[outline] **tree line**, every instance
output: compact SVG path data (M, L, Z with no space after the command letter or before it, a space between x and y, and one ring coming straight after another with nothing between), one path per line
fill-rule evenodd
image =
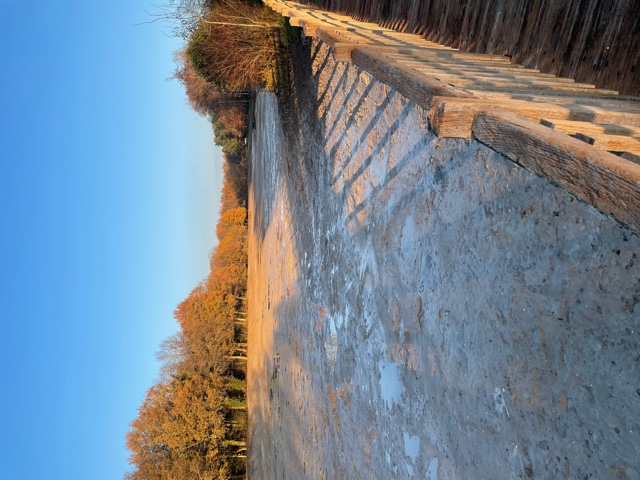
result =
M131 453L130 462L135 468L125 477L130 480L200 479L204 480L245 478L247 413L245 393L247 339L245 305L247 266L247 210L236 201L230 201L217 226L218 246L212 251L209 276L200 284L176 307L174 315L181 329L162 343L158 355L162 365L160 381L148 390L126 437L126 444Z
M162 365L160 380L148 390L126 437L132 471L125 475L125 480L191 480L238 479L246 477L246 452L247 417L246 394L247 330L246 319L247 257L247 157L246 138L251 94L258 87L269 88L274 85L277 57L282 46L281 17L260 3L249 0L173 0L170 4L160 7L153 19L168 22L172 33L185 39L187 45L175 55L177 66L174 76L184 87L190 105L198 113L210 119L215 142L223 149L223 183L220 216L216 229L218 244L210 256L210 273L175 309L174 316L180 327L179 332L162 342L158 355Z

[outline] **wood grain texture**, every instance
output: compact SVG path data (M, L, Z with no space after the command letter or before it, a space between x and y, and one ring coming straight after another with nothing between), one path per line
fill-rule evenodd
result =
M304 36L309 37L315 37L317 34L318 29L320 28L318 24L307 20L301 20L300 22L300 26L302 29Z
M504 66L500 64L482 64L460 61L462 60L445 62L436 60L426 59L421 60L404 57L397 55L392 55L393 58L415 68L416 67L436 73L452 74L464 76L506 76L520 78L533 78L557 81L561 83L575 83L574 79L567 79L540 72L534 69L515 68L509 64Z
M289 18L289 22L291 26L298 27L303 27L304 23L304 21L301 17L291 16Z
M626 152L635 155L640 155L640 139L629 136L593 132L589 132L585 129L569 128L565 126L560 126L554 125L554 130L570 135L580 140L607 151L614 152ZM575 122L579 124L584 122ZM588 123L584 125L592 125Z
M450 51L458 51L450 47L432 42L426 41L416 34L409 38L399 38L391 35L389 31L360 30L354 28L345 30L345 35L355 42L393 46L397 48L416 48L425 47L445 52Z
M332 53L335 60L341 62L351 62L351 53L353 49L356 45L355 44L341 43L335 43L332 49Z
M541 119L548 119L552 121L556 119L600 123L607 123L626 124L634 126L640 126L640 112L636 109L617 109L589 105L538 103L521 100L502 100L498 102L489 99L467 98L445 98L435 97L430 107L430 122L437 135L443 137L463 138L467 139L471 138L471 125L475 116L483 111L495 108L499 108L507 110L537 122Z
M551 78L538 78L533 76L519 75L511 75L507 73L492 73L477 74L473 72L466 74L462 72L454 72L448 73L444 71L413 64L413 65L400 62L418 71L423 72L447 84L463 89L471 88L478 89L485 89L489 88L500 89L511 91L522 91L530 88L539 90L546 89L551 95L555 91L580 93L584 92L587 94L594 89L594 85L579 84L568 81Z
M563 104L570 103L570 104L587 105L621 108L640 108L640 103L638 97L628 97L611 94L599 89L587 91L583 91L578 94L569 92L549 92L547 89L526 89L528 90L514 92L471 89L466 90L472 93L478 98L491 99L496 101L505 100L520 100L537 102Z
M582 200L594 206L603 212L612 216L621 223L640 233L640 166L526 119L507 111L490 110L478 114L474 120L472 130L474 138L517 163L556 184Z
M430 42L426 42L410 47L387 47L389 51L389 55L394 57L417 60L430 60L442 62L467 62L484 66L490 64L495 64L505 67L522 69L526 67L515 64L511 64L507 57L495 55L482 55L464 52L453 49L443 49L434 47Z
M325 27L321 27L316 30L315 37L322 41L331 47L338 43L348 43L343 36L336 32Z
M640 127L629 125L605 124L598 124L586 122L578 122L562 120L552 120L554 121L540 120L541 124L547 123L549 127L559 132L578 138L604 150L615 152L625 152L632 155L631 159L637 162L636 158L640 156Z
M596 134L592 133L587 135L593 140L593 145L605 150L615 152L627 152L640 157L640 140L636 138L628 136L605 134Z
M467 93L456 89L402 64L369 47L356 46L351 53L351 58L353 63L368 72L380 81L385 83L418 104L426 108L430 106L432 99L437 96L447 97L454 96L465 98L472 97Z
M551 123L555 125L554 129L563 133L568 134L582 133L586 135L602 135L602 134L614 136L628 136L640 138L640 127L628 126L613 124L601 124L586 122L582 122L562 120L555 120Z

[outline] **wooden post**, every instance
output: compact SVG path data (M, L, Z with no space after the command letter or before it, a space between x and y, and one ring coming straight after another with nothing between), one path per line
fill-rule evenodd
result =
M300 26L302 27L304 35L307 37L312 37L316 36L319 26L315 23L305 20L301 20L300 22Z

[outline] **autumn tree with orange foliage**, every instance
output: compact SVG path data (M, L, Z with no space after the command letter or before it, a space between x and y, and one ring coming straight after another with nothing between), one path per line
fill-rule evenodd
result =
M246 208L240 207L230 208L222 213L216 227L216 237L220 240L226 236L228 232L234 231L239 226L246 226L247 218L247 212Z
M157 355L162 364L160 381L149 389L125 438L133 469L125 478L129 480L232 480L246 477L246 440L247 418L245 375L246 370L247 334L245 297L247 285L247 202L248 188L246 147L243 139L247 132L248 94L244 89L261 81L254 73L260 70L264 58L248 57L239 61L239 57L265 45L249 45L275 27L273 15L254 3L241 0L177 0L164 11L176 21L175 26L182 35L192 34L187 49L176 54L177 69L173 77L181 82L193 109L211 120L217 144L224 144L223 167L224 180L221 195L220 217L216 230L219 245L210 253L210 274L175 308L174 315L180 327L179 332L164 341ZM233 28L261 23L265 26L248 29L238 43ZM226 70L218 72L210 70L206 62L223 62ZM229 50L234 45L244 45L236 51ZM235 67L240 67L238 77L233 77ZM232 26L227 23L245 23Z
M126 444L131 453L130 461L135 469L125 477L129 480L201 479L210 480L245 478L246 472L246 443L247 413L245 394L246 358L246 321L244 317L247 275L247 210L243 207L235 205L222 210L215 232L220 242L210 255L210 273L206 280L195 288L175 309L174 315L180 326L180 331L163 342L157 357L163 363L161 381L149 389L126 438ZM224 187L236 198L240 195L230 177L225 174Z
M147 480L173 478L201 478L189 476L195 473L216 472L211 478L219 478L220 473L228 471L228 460L220 453L225 450L224 441L227 431L224 400L225 396L224 379L220 376L212 373L190 375L151 387L146 395L137 417L131 424L131 428L126 437L127 448L132 452L130 460L138 468L130 475L130 479L142 479Z

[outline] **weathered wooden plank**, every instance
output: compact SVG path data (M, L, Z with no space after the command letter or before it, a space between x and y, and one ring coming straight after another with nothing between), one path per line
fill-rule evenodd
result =
M626 152L636 155L640 155L640 136L634 139L633 134L640 132L640 128L636 127L627 127L619 125L607 125L595 124L587 122L575 122L560 120L549 121L547 120L540 120L541 124L562 133L573 136L578 139L607 151Z
M317 33L317 31L320 27L315 23L302 19L304 20L300 20L300 25L299 25L302 29L305 37L315 37Z
M344 37L334 30L330 29L321 26L316 30L315 37L322 41L331 47L338 43L349 44L348 40Z
M556 130L566 134L574 134L579 132L588 135L601 135L624 136L631 136L640 137L640 127L628 125L608 124L600 124L588 122L584 122L561 120L554 120L550 123L553 123Z
M412 43L419 44L424 42L428 42L419 35L415 34L409 34L397 32L393 30L386 29L378 31L377 34L385 38L386 40L391 39L402 41L408 43ZM438 45L442 48L458 50L453 47L451 47L433 42L429 42L430 44Z
M389 54L395 57L407 58L407 55L411 59L427 59L436 58L440 60L447 61L454 59L458 61L464 60L469 61L477 60L478 64L493 63L498 63L505 66L510 66L514 68L524 69L525 67L521 65L511 63L508 57L497 55L478 54L465 52L455 49L450 49L446 50L435 48L422 44L419 46L402 48L394 47L388 49L396 51Z
M466 64L459 61L442 62L435 59L429 63L414 61L406 61L402 55L388 55L389 48L375 44L359 44L349 42L350 38L338 31L326 31L320 38L326 39L327 43L335 45L340 42L345 52L345 61L349 61L347 56L350 51L348 45L354 46L359 45L365 46L371 50L376 51L397 62L430 75L438 75L443 76L443 81L449 81L449 75L460 79L460 85L469 85L476 82L485 83L489 86L512 86L521 88L527 85L514 83L520 77L525 81L536 81L541 86L556 86L556 77L549 74L538 74L522 69L515 69L505 68L493 74L485 69L494 67L477 67L477 75L475 70L454 71L444 70L445 67L458 68L465 68ZM565 83L571 86L575 85L571 79L562 79L559 83ZM503 79L510 72L514 72L513 79ZM579 84L576 89L583 90ZM588 91L594 88L590 85ZM342 41L343 36L346 40Z
M573 92L593 91L595 86L568 82L559 82L554 79L540 78L529 76L520 76L501 74L483 74L477 75L472 73L468 75L459 74L454 72L444 72L441 70L426 68L419 66L410 66L412 68L459 88L463 88L472 87L476 89L488 88L512 90L520 90L529 88L542 89L546 89L551 93L556 90L560 91Z
M399 38L405 38L409 40L424 40L419 34L401 32L387 28L381 27L373 23L363 22L355 20L351 17L347 17L340 21L347 27L359 27L360 30L369 31L376 33L382 33Z
M331 51L333 56L336 61L341 62L346 62L351 63L351 52L356 46L355 44L345 43L335 43Z
M291 26L297 27L301 27L304 22L304 18L303 20L302 17L292 16L289 17L289 22Z
M419 39L419 37L411 41L407 41L395 38L378 31L368 30L370 31L357 30L350 28L335 28L345 33L343 34L351 41L363 44L373 44L400 49L423 48L427 48L444 52L457 52L458 50L453 48Z
M550 84L548 85L565 84L568 86L578 87L582 89L592 90L596 87L591 84L576 83L574 79L560 77L556 77L551 74L540 73L534 70L495 66L477 65L470 65L466 63L452 63L448 65L438 62L415 61L396 58L400 62L417 69L444 75L453 75L465 78L495 79L536 81L543 85Z
M627 152L640 157L640 139L629 136L602 134L590 134L586 135L593 140L593 145L608 151L617 152Z
M502 65L510 65L514 68L522 69L526 68L521 65L511 63L508 57L500 55L478 54L465 52L424 40L413 42L407 45L407 42L393 45L387 41L380 43L379 39L372 38L336 28L346 40L357 43L371 45L376 44L379 48L383 48L391 55L402 58L411 57L414 59L431 58L437 58L441 60L462 59L476 59L480 64L496 62Z
M575 86L569 83L546 84L538 82L530 83L515 80L510 84L507 82L491 82L487 81L483 82L479 79L476 84L465 87L465 90L473 94L478 98L487 98L486 96L475 93L488 91L510 95L516 95L521 92L526 91L531 91L550 96L556 96L561 98L584 97L591 97L596 98L612 96L610 92L602 92L597 89L585 88L579 85ZM563 102L554 102L558 104Z
M500 62L492 63L466 61L461 59L454 61L446 61L436 58L433 59L425 58L419 60L405 56L399 55L390 55L392 58L415 68L419 68L447 74L474 75L484 76L495 75L501 75L521 77L531 77L548 80L558 80L563 83L575 83L575 80L561 77L557 77L552 74L541 73L538 70L521 68Z
M616 123L640 126L640 114L636 111L618 111L595 106L568 104L559 104L541 103L518 100L503 100L498 103L489 99L467 98L443 98L435 97L432 102L429 115L431 124L436 134L442 137L464 138L469 139L471 135L471 125L475 116L481 112L498 107L512 112L537 122L541 119L554 119L580 121L599 123Z
M319 10L305 7L297 4L295 7L285 7L290 15L298 17L311 22L321 24L327 28L337 28L341 25L333 18L333 14L329 16Z
M320 15L315 15L311 14L313 15L309 15L309 19L317 22L325 28L345 33L350 32L358 34L359 30L355 27L344 27L339 21L334 18L329 17Z
M529 69L519 68L506 64L497 63L493 64L467 62L459 60L455 62L448 62L434 61L426 59L418 60L394 58L416 68L426 69L447 74L453 74L467 76L477 76L481 77L498 76L520 78L533 78L546 81L551 81L559 83L575 83L574 79L561 77L557 77L552 74L542 73L534 69Z
M392 30L388 29L387 31L389 36L391 36L395 38L401 38L409 40L421 41L425 40L418 34L399 32Z
M548 90L536 89L528 89L524 91L511 92L502 90L496 90L490 91L484 90L466 89L478 98L489 99L494 101L509 100L518 100L538 102L564 104L569 103L574 104L595 105L599 105L623 108L640 108L640 102L633 100L628 100L624 97L609 93L600 89L596 89L592 91L585 91L578 94L561 92L549 92Z
M479 113L473 123L473 137L493 149L528 169L558 185L582 200L611 215L621 223L640 233L640 166L526 119L507 111L493 110Z
M452 69L465 68L482 71L490 71L494 69L499 69L512 70L517 73L525 70L523 66L513 65L497 60L480 60L470 57L465 58L460 55L426 55L418 57L416 56L400 55L393 53L389 53L388 49L381 46L375 46L381 51L395 60L405 62L414 65L423 65L427 67ZM540 73L535 70L526 70L535 73Z
M447 85L415 70L405 66L367 47L357 46L351 50L351 58L353 63L368 72L380 81L385 83L421 106L428 108L435 96L447 97L452 96L471 97L471 95Z
M392 47L397 48L401 48L407 45L403 42L395 41L390 41L387 39L381 38L377 36L366 34L363 32L356 32L352 30L346 29L337 29L335 30L340 30L348 41L359 44L368 45L376 45Z

